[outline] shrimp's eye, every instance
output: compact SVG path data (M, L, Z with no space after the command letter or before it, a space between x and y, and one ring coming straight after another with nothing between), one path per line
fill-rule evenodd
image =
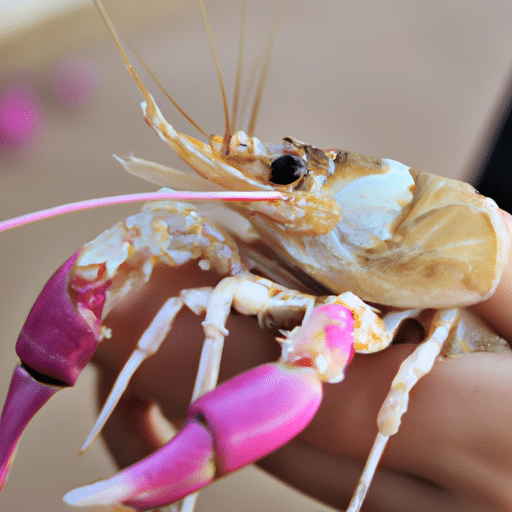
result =
M271 167L269 179L271 183L279 185L287 185L296 181L305 174L307 171L305 163L301 158L295 155L287 154L277 158L271 163Z

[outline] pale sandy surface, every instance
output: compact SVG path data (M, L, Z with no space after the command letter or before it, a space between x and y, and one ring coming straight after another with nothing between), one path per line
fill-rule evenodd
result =
M418 1L352 2L298 0L288 2L283 12L257 130L260 139L277 142L284 136L292 136L322 147L338 147L377 156L393 158L427 171L463 178L473 167L476 150L506 83L512 57L511 4L509 0L431 3ZM126 174L110 155L128 153L176 166L183 165L143 123L138 104L140 99L98 17L91 8L66 19L55 28L42 26L18 40L3 41L0 74L9 77L20 63L44 78L56 61L73 52L91 59L102 85L92 105L79 111L63 111L47 102L48 127L36 150L18 160L0 160L0 219L69 201L154 188ZM63 512L67 510L60 497L73 486L112 474L113 469L99 445L81 460L74 456L93 421L93 371L86 371L75 389L61 393L37 416L24 437L10 480L0 496L0 509L4 512ZM196 4L184 2L178 10L155 8L165 15L151 14L152 20L141 21L145 9L119 2L126 7L109 6L114 18L124 28L123 34L146 59L169 90L207 132L222 132L222 114L215 72ZM1 254L0 279L2 300L0 310L1 354L0 397L5 395L12 370L17 361L13 342L34 298L51 272L81 245L124 216L134 208L90 212L47 222L0 235ZM245 476L229 478L202 494L197 511L284 510L321 511L321 504L299 504L295 500L249 469ZM231 85L240 15L237 1L211 1L209 9L227 82ZM266 38L275 10L270 0L249 1L248 47L253 54ZM178 129L197 135L157 93L157 100ZM225 492L235 493L230 505L224 502ZM252 67L248 58L246 77Z

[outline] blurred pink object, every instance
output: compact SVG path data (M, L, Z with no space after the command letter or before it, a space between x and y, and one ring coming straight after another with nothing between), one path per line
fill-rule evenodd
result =
M89 102L93 96L98 84L97 76L92 66L88 60L84 58L75 56L64 60L57 66L54 76L54 86L57 97L65 104L71 106L80 106Z
M0 148L9 151L16 151L25 148L33 142L41 128L43 115L39 98L37 94L33 89L26 85L20 84L13 84L0 91Z

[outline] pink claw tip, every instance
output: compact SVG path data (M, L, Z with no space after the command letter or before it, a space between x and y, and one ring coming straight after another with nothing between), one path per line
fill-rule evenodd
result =
M111 478L78 488L67 493L63 498L66 503L76 506L111 505L122 503L140 509L155 508L178 500L206 485L214 479L215 469L212 458L214 449L211 434L201 425L192 422L187 424L175 437L159 450L145 459L127 468Z
M34 140L41 128L43 115L39 100L36 93L30 87L23 85L12 85L0 92L0 148L11 151L20 149L29 145Z
M92 98L98 86L98 78L91 64L87 59L79 57L72 57L61 62L55 70L54 79L54 87L56 94L61 101L67 105L76 107L88 103Z
M42 383L36 380L21 366L17 366L14 372L0 421L0 490L6 481L18 442L26 426L36 413L59 388Z

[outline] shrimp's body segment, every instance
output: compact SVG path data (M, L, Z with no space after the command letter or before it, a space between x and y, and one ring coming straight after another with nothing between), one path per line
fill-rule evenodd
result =
M124 504L142 510L172 504L224 475L267 455L299 433L313 417L322 399L322 382L340 383L354 352L365 354L385 350L406 319L417 319L426 336L400 367L377 418L379 432L348 510L359 511L388 439L397 432L414 385L433 368L440 356L454 356L480 350L509 351L507 343L463 308L492 296L499 281L510 250L505 227L495 202L480 195L469 185L418 171L391 160L366 157L343 150L323 150L288 137L280 144L266 144L242 131L231 132L227 119L225 134L201 142L175 130L163 116L145 85L134 71L99 0L95 1L144 99L142 107L146 122L192 170L184 172L132 157L120 160L127 170L157 184L179 190L280 192L282 200L222 204L224 216L208 219L197 205L174 201L153 202L82 247L52 277L31 310L16 347L23 364L16 369L0 423L0 482L5 482L20 434L34 413L61 387L72 386L100 343L108 343L110 332L103 323L107 314L149 280L157 264L178 268L193 261L203 270L213 270L221 277L217 285L183 289L180 294L169 298L152 321L119 376L93 430L81 450L85 450L101 430L137 368L160 347L180 310L185 307L203 317L204 343L187 422L179 434L157 452L111 478L69 492L64 499L71 505ZM262 328L284 328L280 361L260 366L216 387L227 321L232 310L257 317ZM254 241L274 255L252 258ZM23 398L28 389L33 399Z

